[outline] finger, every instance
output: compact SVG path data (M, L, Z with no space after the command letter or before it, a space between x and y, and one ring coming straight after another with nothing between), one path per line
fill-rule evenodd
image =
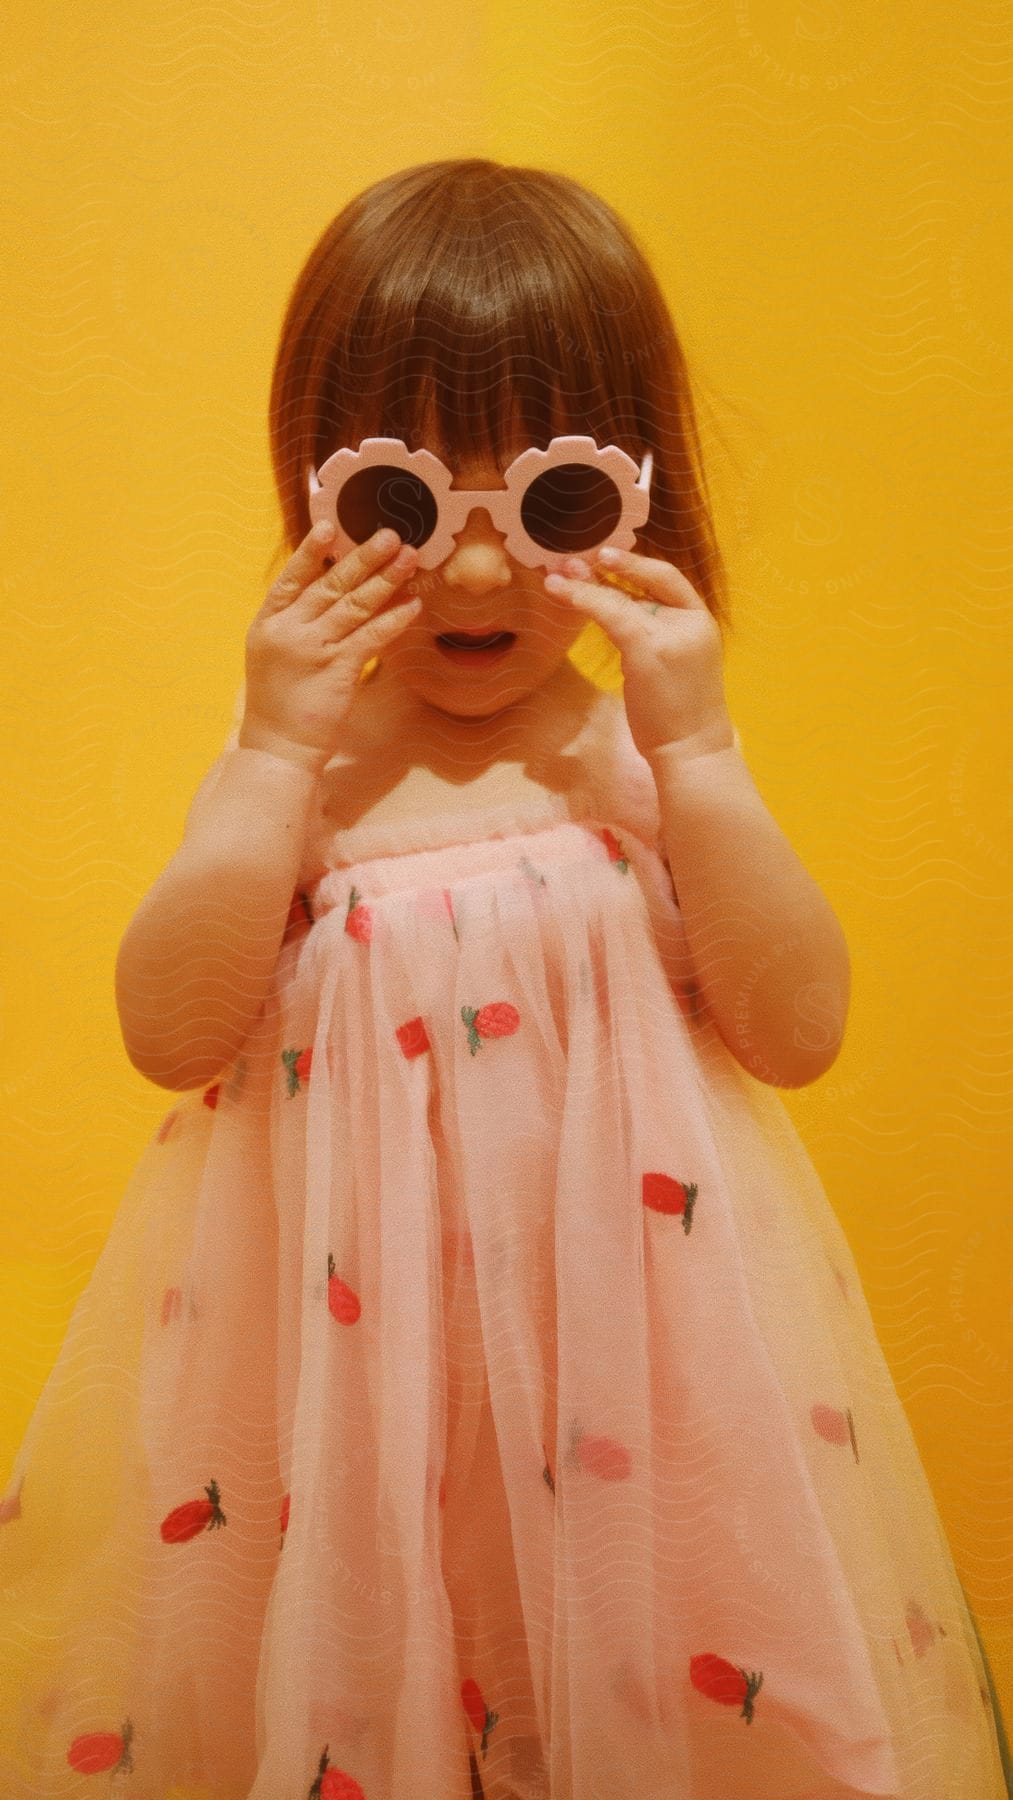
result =
M305 536L270 589L265 602L265 611L276 611L288 604L304 587L318 575L324 566L328 550L334 536L334 527L332 523L318 521Z
M632 643L644 626L644 611L661 606L661 602L647 600L634 603L628 595L598 583L569 578L558 574L550 574L544 578L545 591L598 622L620 649Z
M266 605L268 611L276 611L292 604L314 585L324 570L325 559L334 539L334 526L325 522L318 522L300 545L270 591ZM335 579L344 578L346 570L352 581L360 580L372 568L393 556L399 545L397 534L388 528L379 532L334 565Z
M595 573L596 581L609 585L638 600L650 599L651 597L647 589L625 576L603 569L598 569Z
M649 596L662 599L667 603L707 609L704 599L679 569L664 559L651 557L607 545L594 556L594 574L597 579L622 587L624 583L641 584Z
M370 658L376 654L411 623L421 609L422 602L419 596L414 595L365 621L355 636L356 645L362 645L362 655L360 670Z
M642 586L625 577L599 569L596 573L596 581L605 583L634 599L645 603L646 610L653 615L657 613L663 604L675 604L672 602L660 600Z
M309 589L304 597L303 614L308 618L318 618L328 614L339 602L347 602L344 611L350 630L359 621L376 611L417 567L418 553L412 546L399 544L394 552L380 550L367 554L354 553L332 569Z

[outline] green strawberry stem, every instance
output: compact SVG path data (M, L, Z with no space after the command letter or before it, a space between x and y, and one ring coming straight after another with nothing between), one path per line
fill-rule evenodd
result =
M474 1021L478 1013L479 1008L470 1008L466 1005L461 1008L461 1017L468 1028L469 1047L472 1055L481 1047L481 1038L474 1025Z
M754 1714L753 1699L763 1682L763 1674L761 1672L752 1674L746 1677L747 1683L747 1690L744 1698L743 1715L750 1724Z
M293 1096L298 1092L299 1082L295 1066L301 1054L299 1050L284 1050L281 1056L287 1070L287 1084L289 1096Z
M684 1224L684 1234L688 1234L691 1226L694 1203L698 1193L698 1186L694 1182L684 1186L685 1201Z
M483 1759L487 1756L487 1750L488 1734L498 1721L499 1715L487 1708L480 1748Z

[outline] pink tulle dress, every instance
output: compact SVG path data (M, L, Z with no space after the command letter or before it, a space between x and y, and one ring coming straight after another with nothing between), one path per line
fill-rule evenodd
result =
M322 800L274 977L277 997L221 1080L174 1103L141 1156L32 1418L0 1505L0 1790L5 1800L577 1800L833 1800L856 1794L915 1800L999 1800L1006 1792L985 1663L908 1422L887 1368L842 1228L779 1095L742 1071L678 967L682 927L652 779L615 696L599 712L574 786L509 807L334 832Z

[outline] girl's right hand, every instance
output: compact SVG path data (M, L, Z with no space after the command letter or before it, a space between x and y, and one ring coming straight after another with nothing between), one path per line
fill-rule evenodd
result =
M246 688L244 716L238 739L239 746L265 749L319 774L335 751L342 722L352 703L363 666L413 620L420 604L416 598L382 610L399 585L415 568L418 553L388 528L353 550L320 574L334 536L320 540L313 529L304 539L270 589L246 635Z

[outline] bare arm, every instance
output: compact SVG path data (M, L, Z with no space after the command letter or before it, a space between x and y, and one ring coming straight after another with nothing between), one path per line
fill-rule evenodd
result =
M665 841L696 976L722 1039L745 1070L767 1085L790 1088L809 1084L828 1070L841 1048L850 996L850 964L846 938L831 905L768 810L738 749L731 746L687 756L670 747L653 759Z
M243 746L229 751L198 790L187 820L183 843L141 902L120 944L115 971L116 1000L124 1046L132 1065L156 1085L176 1091L208 1084L232 1062L264 1006L287 922L318 780L317 771L262 749Z

